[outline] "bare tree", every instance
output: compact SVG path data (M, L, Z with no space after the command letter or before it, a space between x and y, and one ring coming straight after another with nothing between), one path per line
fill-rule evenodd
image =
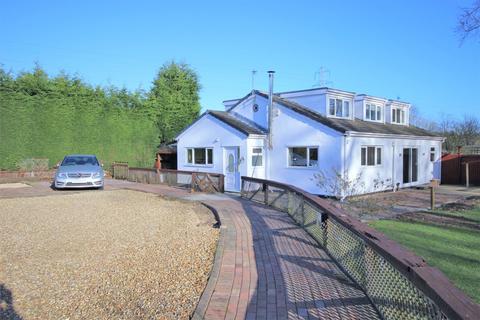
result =
M472 115L464 115L463 119L459 121L452 119L452 116L444 116L442 120L438 125L439 129L439 134L446 138L444 149L447 151L454 152L458 146L463 146L474 145L480 143L480 120Z
M469 36L478 35L480 34L480 0L475 0L471 7L462 9L462 12L458 20L457 30L460 35L460 39L461 43Z
M473 116L469 116L465 115L462 121L458 122L455 127L455 131L460 138L463 146L474 145L480 137L480 123L479 119Z
M412 105L409 112L410 118L409 123L414 126L425 129L425 130L434 132L439 130L438 125L435 121L430 120L426 118L421 115L417 106L416 105Z
M344 176L340 171L332 167L330 171L320 170L316 173L314 175L313 179L316 183L318 187L322 188L328 193L334 197L342 202L348 197L356 195L363 191L365 183L361 181L362 177L362 173L357 174L357 176L351 178L347 175Z

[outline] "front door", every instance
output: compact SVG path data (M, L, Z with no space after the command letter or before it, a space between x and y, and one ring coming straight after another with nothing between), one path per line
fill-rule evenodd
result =
M418 148L403 148L403 183L404 185L413 183L418 181Z
M225 191L232 191L237 192L241 190L239 190L240 182L240 174L238 170L238 153L239 147L225 147L224 150L225 157L224 162L225 187Z

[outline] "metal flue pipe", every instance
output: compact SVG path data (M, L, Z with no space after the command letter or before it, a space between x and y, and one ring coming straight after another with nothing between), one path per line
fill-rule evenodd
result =
M272 133L273 113L273 95L274 75L275 71L268 71L269 79L269 92L268 99L269 97L268 108L268 145L269 149L272 149L273 145L272 137Z

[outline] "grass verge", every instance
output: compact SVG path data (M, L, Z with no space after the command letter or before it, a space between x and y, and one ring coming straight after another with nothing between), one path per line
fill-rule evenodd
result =
M470 220L475 221L480 223L480 207L479 207L472 210L452 211L435 211L436 214L443 215L447 215L459 217L466 218Z
M370 222L371 226L384 233L389 237L423 257L427 261L429 265L437 267L446 274L449 279L475 301L480 303L480 265L480 232L476 231L450 227L441 227L417 223L386 220L379 220Z

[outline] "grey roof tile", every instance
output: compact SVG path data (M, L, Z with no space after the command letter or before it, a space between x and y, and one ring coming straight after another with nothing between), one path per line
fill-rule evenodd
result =
M259 128L241 121L237 118L227 112L224 111L208 110L207 113L236 129L245 134L248 135L252 134L263 135L266 133Z

